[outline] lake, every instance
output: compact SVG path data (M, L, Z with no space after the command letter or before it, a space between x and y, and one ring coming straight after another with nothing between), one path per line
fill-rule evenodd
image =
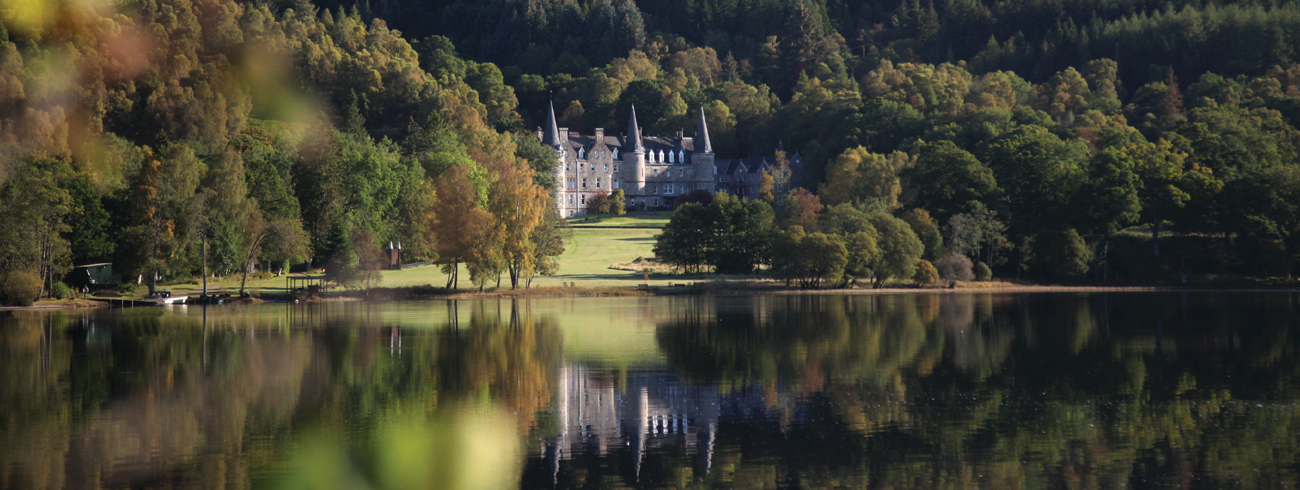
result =
M0 312L0 489L92 488L447 489L547 488L1296 488L1300 472L1300 294L1232 293L1104 293L722 296L234 305L85 310Z

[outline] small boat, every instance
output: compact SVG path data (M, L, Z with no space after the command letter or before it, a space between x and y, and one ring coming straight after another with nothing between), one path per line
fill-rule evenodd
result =
M187 296L170 296L168 297L159 298L152 300L164 305L182 305L186 304Z

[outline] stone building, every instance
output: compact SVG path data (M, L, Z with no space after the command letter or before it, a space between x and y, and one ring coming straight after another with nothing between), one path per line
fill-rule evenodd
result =
M559 161L556 172L557 184L556 206L563 217L586 215L588 201L602 191L610 193L622 188L628 208L644 207L648 209L669 208L675 206L678 197L700 189L712 193L722 190L746 197L756 196L761 172L775 163L774 157L726 160L717 160L710 142L704 111L700 108L695 137L686 137L680 129L674 136L644 136L637 122L635 107L631 108L627 132L620 136L608 135L603 128L596 128L591 136L572 133L566 128L557 127L553 104L549 109L545 127L539 129L539 136L543 144L553 149ZM797 155L790 158L792 171L797 171L801 164Z

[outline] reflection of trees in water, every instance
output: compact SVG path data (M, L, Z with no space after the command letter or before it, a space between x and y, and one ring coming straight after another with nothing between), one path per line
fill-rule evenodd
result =
M754 385L792 384L803 390L816 390L825 383L865 382L877 387L895 382L903 369L930 352L935 339L927 331L922 320L923 309L917 307L918 298L907 296L782 296L720 299L715 316L696 319L679 319L658 326L657 340L669 363L686 378L700 382L716 383L721 387Z
M548 404L561 351L561 337L553 319L534 319L524 303L515 308L506 302L501 317L483 307L468 323L437 331L404 329L384 325L384 307L371 305L268 305L257 308L213 308L210 315L166 313L161 309L0 313L0 324L0 430L0 488L137 487L246 486L258 468L278 464L291 438L306 426L334 434L368 434L394 413L434 413L466 403L517 414L519 424L530 424L536 411ZM306 323L287 321L293 308L300 314L307 308L330 309Z
M798 446L798 455L770 458L764 449L724 431L719 437L719 460L765 460L771 467L754 471L807 487L846 485L880 488L955 487L1186 488L1190 485L1268 488L1300 478L1300 368L1295 331L1300 305L1295 295L1134 295L934 296L929 299L844 297L719 299L716 317L662 324L658 339L672 366L690 380L734 386L783 384L792 390L821 391L802 398L800 423L787 428L779 441L822 441ZM715 483L735 484L744 476L722 472L708 477ZM857 435L847 441L834 435L844 430Z

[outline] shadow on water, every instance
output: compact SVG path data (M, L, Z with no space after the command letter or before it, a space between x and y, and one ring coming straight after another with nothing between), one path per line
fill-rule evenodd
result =
M1160 294L793 296L441 301L379 304L349 303L192 308L0 313L0 488L406 488L915 487L1272 488L1300 477L1300 364L1297 357L1300 296L1285 294ZM571 353L592 350L565 344L585 342L604 350L597 364ZM619 359L620 352L645 352L650 343L658 356Z

